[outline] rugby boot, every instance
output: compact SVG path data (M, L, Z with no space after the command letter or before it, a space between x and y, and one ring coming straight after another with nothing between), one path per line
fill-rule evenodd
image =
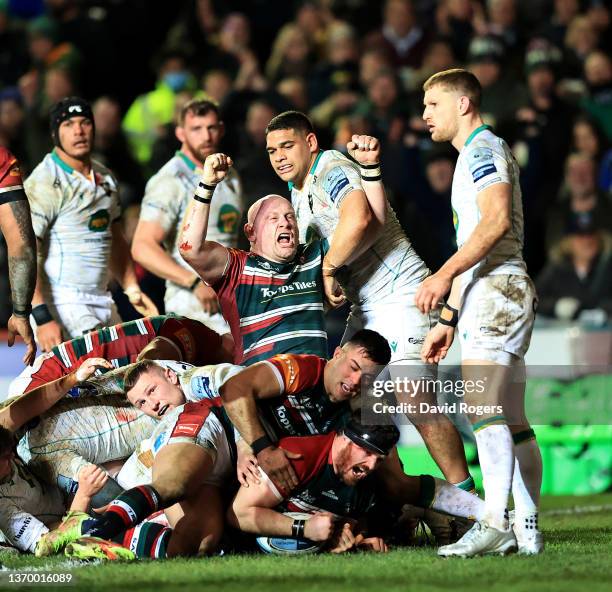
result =
M469 557L494 554L503 555L516 551L517 547L517 542L514 534L511 528L506 531L493 528L485 522L476 522L472 528L457 542L453 544L444 546L438 549L438 555L442 557Z
M122 561L132 561L136 559L135 553L117 543L96 537L85 536L66 544L64 551L65 556L81 560L99 560Z
M87 513L70 511L64 518L59 526L55 529L47 533L40 538L36 546L35 555L39 557L47 556L60 553L67 544L78 539L82 536L82 523L92 518Z

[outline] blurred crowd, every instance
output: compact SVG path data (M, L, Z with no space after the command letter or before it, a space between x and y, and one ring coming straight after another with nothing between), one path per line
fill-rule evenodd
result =
M96 129L94 158L109 167L119 179L126 231L134 228L146 181L170 159L180 145L174 134L176 112L191 98L205 96L217 101L227 130L221 148L233 158L244 188L247 205L267 193L289 194L269 164L265 148L265 126L274 115L289 108L304 111L312 118L323 146L344 151L351 134L373 134L382 140L384 179L390 201L419 253L434 272L456 249L449 198L456 153L451 147L433 146L422 118L422 83L434 72L463 65L475 73L484 88L483 112L486 122L508 141L521 168L525 218L525 255L531 275L537 279L542 315L564 319L612 315L612 43L610 2L570 0L308 0L180 0L172 3L141 0L0 0L0 142L19 158L26 176L52 147L48 121L49 106L67 95L80 95L93 102ZM5 252L0 252L0 322L5 322L10 312Z

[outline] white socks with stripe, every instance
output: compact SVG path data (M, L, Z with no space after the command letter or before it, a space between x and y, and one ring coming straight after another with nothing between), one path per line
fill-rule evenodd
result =
M515 523L522 526L526 524L537 526L537 518L542 478L542 457L536 439L532 436L514 445L515 455L515 461L512 488L515 510ZM516 435L520 436L526 432Z

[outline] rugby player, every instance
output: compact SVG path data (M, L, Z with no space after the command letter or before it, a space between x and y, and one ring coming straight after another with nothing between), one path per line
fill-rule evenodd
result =
M12 346L18 333L26 343L26 351L23 360L26 365L32 365L36 352L36 346L29 318L36 279L36 241L32 227L29 205L24 191L19 164L11 152L4 147L0 147L0 231L6 240L13 312L7 323L8 335L8 345Z
M354 547L386 552L386 546L383 540L358 530L356 521L364 518L373 505L376 497L376 482L372 479L376 470L395 447L400 435L396 426L365 426L353 418L344 428L326 435L302 437L287 437L280 440L280 445L295 454L292 463L298 478L298 485L292 492L279 488L260 468L261 482L239 490L228 513L229 523L244 531L256 534L304 539L327 544L327 549L333 552L344 552ZM437 502L445 493L436 492L438 482L443 483L447 490L454 490L462 496L477 501L476 497L447 483L428 476L420 476L421 487L412 491L404 488L400 496L396 495L388 501L394 504L414 503L438 508ZM287 511L313 514L306 521L284 515ZM478 504L468 503L463 512L478 512Z
M97 357L109 360L115 369L132 363L139 359L158 359L183 361L193 365L213 364L230 361L233 356L233 341L229 335L221 336L197 320L171 315L148 317L108 327L104 327L53 347L51 351L38 357L32 368L27 368L9 385L9 397L16 396L67 374L80 365L86 358Z
M25 424L48 409L65 395L66 391L91 377L97 368L107 368L111 365L105 360L94 358L85 361L78 369L54 382L41 386L0 409L0 496L2 500L0 507L0 530L10 544L22 551L34 552L39 539L59 522L65 510L62 496L57 487L39 479L14 452L15 438ZM92 498L106 483L106 473L91 464L81 475L81 484L71 504L71 510L85 511L91 503Z
M486 516L456 544L441 548L438 554L464 556L510 552L518 546L519 553L536 554L543 550L543 539L537 525L542 469L541 455L524 410L525 382L524 356L529 346L535 314L536 294L522 255L523 239L523 215L518 166L507 144L484 124L479 110L482 90L477 78L467 70L453 69L435 74L424 83L424 119L435 142L450 142L459 152L452 188L452 203L459 250L438 271L423 282L414 299L422 313L429 313L449 293L438 323L427 336L422 349L422 360L435 363L446 356L457 328L461 345L462 371L464 380L487 380L486 392L466 392L465 401L476 410L470 416L476 439L485 492ZM510 490L515 504L514 530L509 527L507 509Z
M221 334L229 332L229 328L219 310L217 295L179 255L179 231L184 214L197 186L206 157L216 152L224 133L224 127L215 104L207 100L195 99L186 103L180 110L175 133L181 144L180 151L149 180L141 206L139 223L136 229L132 245L132 257L150 272L166 280L165 310L199 320ZM211 206L209 238L229 249L237 246L240 223L244 208L240 180L233 169L219 184L214 202Z
M109 272L118 282L137 311L144 316L155 315L159 313L147 295L140 290L120 223L121 216L117 182L111 172L91 158L94 134L94 121L90 105L79 97L67 97L53 106L50 118L51 134L55 147L34 170L24 185L30 204L33 228L38 240L38 251L41 258L36 286L32 301L32 316L36 326L36 337L43 351L48 351L66 339L71 339L96 328L121 322L108 289Z
M352 305L343 341L362 328L374 329L386 337L392 348L390 371L393 379L414 372L417 379L435 374L435 368L424 367L420 359L420 349L425 336L437 319L435 312L424 314L415 307L413 300L417 287L429 274L429 270L411 246L385 196L379 165L380 146L376 138L355 135L347 147L359 162L359 166L335 150L321 150L311 122L302 112L289 111L272 118L266 129L268 155L272 166L280 178L289 184L300 236L308 241L312 236L333 239L322 266L326 297L333 306L340 305L346 296ZM474 488L473 480L469 475L461 440L456 428L442 413L411 417L430 453L449 481L469 490ZM414 395L435 405L435 392L421 391Z

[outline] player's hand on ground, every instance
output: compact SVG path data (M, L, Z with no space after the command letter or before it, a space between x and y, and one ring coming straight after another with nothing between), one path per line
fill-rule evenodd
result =
M420 285L415 296L415 303L418 309L423 313L427 313L439 307L443 302L444 298L451 288L452 283L452 279L438 272L425 279Z
M380 161L380 143L377 138L371 136L354 134L351 139L347 144L348 154L361 164L367 165L372 164L378 164Z
M336 529L331 547L329 551L336 554L343 553L353 548L356 544L357 540L357 536L353 534L351 524L347 522L338 523L339 528Z
M100 491L107 481L108 480L108 476L104 470L93 464L88 464L79 471L78 478L78 491L80 495L91 498Z
M100 368L113 369L112 363L103 358L89 358L82 363L75 373L76 378L79 383L87 380L94 375L96 369Z
M37 327L36 332L37 340L43 352L49 352L54 347L62 343L62 334L60 325L55 321L50 321Z
M313 516L306 520L304 527L304 538L317 542L322 542L331 539L336 531L338 518L331 513L322 512L311 515Z
M130 286L123 291L125 293L134 309L143 316L155 316L159 314L159 312L156 306L148 296L148 295L141 291L138 286Z
M259 474L259 469L256 456L253 453L251 449L244 440L240 440L237 445L237 476L239 483L243 486L248 488L251 485L257 485L260 483Z
M438 323L429 331L424 341L421 351L421 360L425 363L438 363L445 358L452 344L454 337L455 328Z
M331 308L338 308L346 302L346 298L341 287L334 276L323 274L323 286L326 299Z
M24 364L29 365L33 364L36 354L36 345L33 332L30 323L29 318L25 317L17 316L13 314L9 319L7 324L8 334L8 346L12 347L14 343L16 335L19 334L22 338L26 345L26 352L23 358Z
M361 550L375 552L380 552L384 553L388 552L388 547L383 539L379 537L372 537L364 538L361 534L356 537L355 547Z
M222 181L227 175L229 170L233 164L232 158L222 153L216 153L208 156L205 161L204 166L204 170L202 178L202 182L208 185L216 185Z
M203 311L209 315L213 315L219 312L220 306L216 292L209 286L201 282L193 292L202 305Z
M300 483L289 460L301 458L300 454L294 453L283 449L279 447L268 447L261 451L257 456L257 462L261 468L274 483L278 487L288 494L292 490Z

